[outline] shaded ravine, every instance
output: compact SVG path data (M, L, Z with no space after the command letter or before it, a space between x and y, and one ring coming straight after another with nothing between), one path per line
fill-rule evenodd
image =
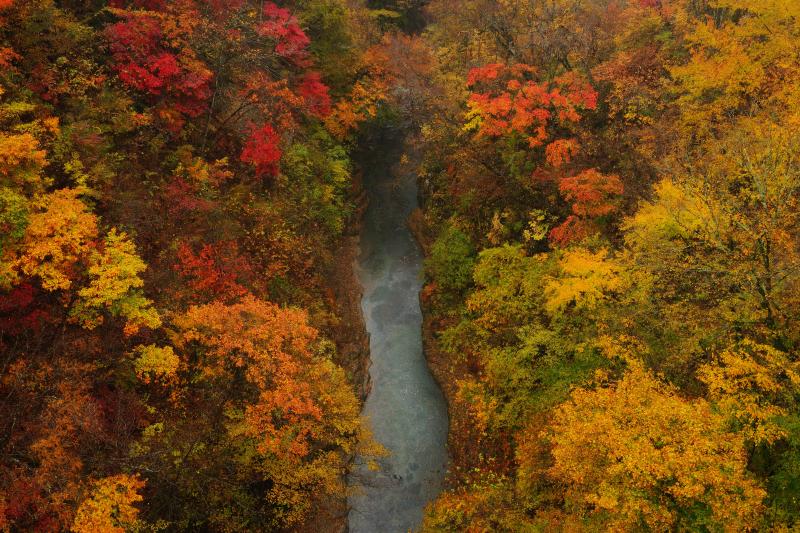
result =
M409 215L417 207L417 186L415 177L410 175L393 176L391 170L392 158L386 149L386 158L364 165L364 184L369 203L364 218L361 236L361 253L357 267L358 276L363 288L362 308L370 341L371 364L370 369L371 388L363 412L368 418L375 438L391 455L378 461L381 470L371 471L363 464L358 464L348 480L354 494L349 497L349 528L351 533L402 533L419 528L425 506L440 493L447 461L446 445L448 424L445 400L428 367L423 353L422 334L422 315L419 303L421 280L422 254L407 224Z

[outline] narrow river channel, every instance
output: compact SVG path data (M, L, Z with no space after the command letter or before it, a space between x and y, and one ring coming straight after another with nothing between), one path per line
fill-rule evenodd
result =
M351 533L402 533L419 528L425 506L440 493L447 462L446 444L448 423L446 405L441 391L431 375L423 353L419 296L421 285L422 254L407 225L408 216L417 206L417 185L414 176L392 176L390 160L365 167L364 184L369 200L361 236L361 253L357 270L363 289L362 309L370 337L371 367L371 389L364 408L375 437L391 454L379 461L380 471L371 471L362 463L349 480L356 493L350 497L349 527Z

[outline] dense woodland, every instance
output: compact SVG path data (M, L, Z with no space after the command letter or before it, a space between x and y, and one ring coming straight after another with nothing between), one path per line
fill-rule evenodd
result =
M450 403L450 468L446 491L426 510L425 532L794 530L800 525L800 4L794 0L293 0L0 0L0 531L300 531L344 492L352 455L381 455L361 417L358 364L344 358L334 275L344 236L358 225L358 153L380 150L380 130L402 131L408 142L402 164L417 167L423 207L410 221L426 252L424 303L427 357Z
M425 221L431 236L425 296L432 338L429 351L450 397L454 488L429 508L425 531L700 531L789 530L800 526L800 135L800 3L790 0L433 0L428 7L433 18L424 36L426 95L418 136L426 157L419 176L426 192Z
M353 209L351 148L356 124L375 114L386 84L368 51L379 30L369 11L334 0L299 1L288 5L240 0L106 1L0 0L0 227L0 531L265 531L300 525L326 498L341 496L348 457L365 444L356 389L338 362L331 334L338 327L327 274ZM368 91L356 82L373 72Z

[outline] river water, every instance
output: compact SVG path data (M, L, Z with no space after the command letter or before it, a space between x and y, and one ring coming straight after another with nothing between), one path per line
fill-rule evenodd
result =
M414 176L392 176L391 161L364 166L364 185L369 200L361 236L361 253L356 270L363 289L362 309L370 338L371 368L371 389L364 408L375 438L390 452L389 457L378 459L379 471L371 471L363 464L357 465L348 482L355 493L349 497L349 527L351 533L402 533L419 528L425 506L440 493L447 462L446 444L448 422L445 400L430 372L423 354L421 329L422 319L418 296L421 286L422 254L407 225L408 216L417 206L417 184Z

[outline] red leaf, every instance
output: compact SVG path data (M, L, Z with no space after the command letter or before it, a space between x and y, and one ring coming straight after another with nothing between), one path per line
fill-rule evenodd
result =
M280 138L271 125L267 124L259 129L252 128L250 137L246 143L240 157L241 162L249 163L255 166L257 177L270 176L275 176L278 172L278 163L282 154L279 146Z
M313 114L319 117L325 117L331 112L331 99L328 91L328 87L322 82L320 73L316 72L309 72L304 77L298 91Z

